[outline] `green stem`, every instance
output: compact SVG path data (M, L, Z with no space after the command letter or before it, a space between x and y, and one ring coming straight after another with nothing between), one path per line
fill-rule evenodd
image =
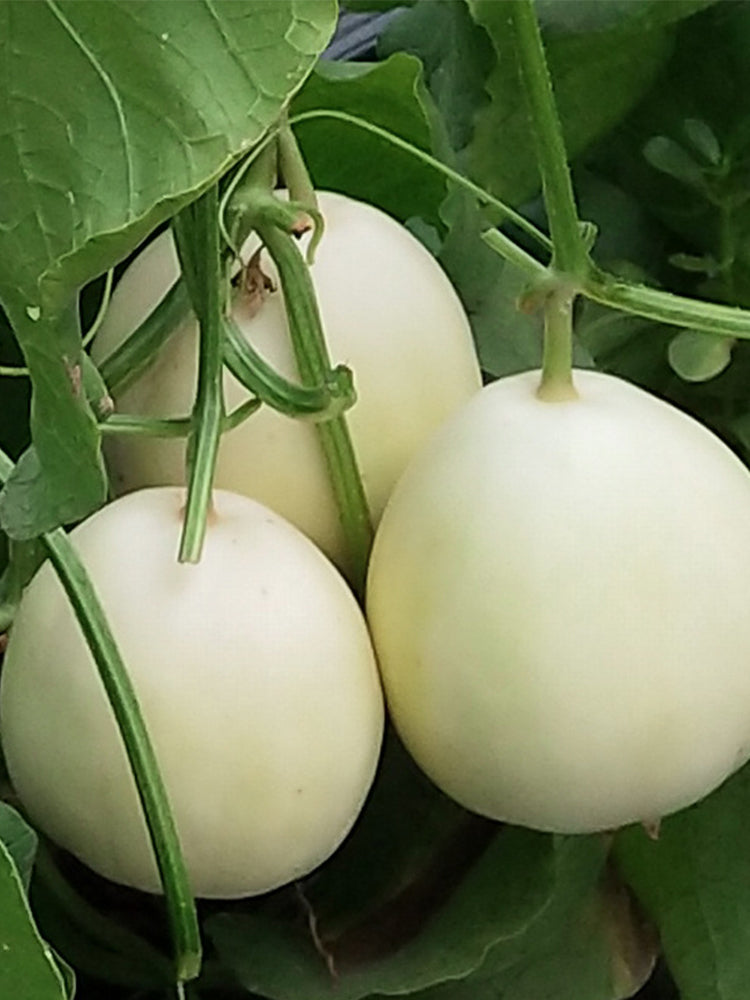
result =
M662 323L740 339L750 339L750 310L692 299L642 285L633 285L601 272L597 272L584 281L581 290L586 297L601 304Z
M192 429L193 423L191 417L175 418L145 418L124 414L114 414L99 423L99 429L103 435L145 436L163 438L188 437Z
M82 347L86 348L94 338L101 324L109 306L114 276L114 269L109 269L106 274L104 288L95 319L82 339ZM11 377L29 376L29 369L24 366L0 366L0 376Z
M278 152L280 172L283 181L289 192L290 201L295 201L314 211L319 211L319 207L316 193L293 131L288 123L288 116L282 117L278 138Z
M521 214L452 168L438 160L429 153L383 128L357 116L334 109L317 109L299 113L288 120L290 126L317 119L330 119L339 120L377 136L396 148L400 149L432 168L474 195L480 203L495 209L533 239L546 250L551 250L552 244L549 238ZM271 141L270 137L264 141Z
M263 140L239 167L231 178L222 196L219 206L219 233L225 244L231 251L236 259L240 259L240 253L251 228L240 228L247 204L255 204L259 199L272 200L278 177L278 129ZM229 212L229 204L236 205L236 211ZM226 220L230 215L231 219L228 226Z
M544 345L541 381L537 393L538 397L546 402L560 402L573 400L577 398L572 376L573 312L574 292L561 285L547 297L544 304Z
M104 287L101 300L94 320L90 327L83 337L82 344L84 348L88 346L95 336L103 320L109 306L114 278L114 269L110 269L106 274Z
M548 219L553 248L552 267L567 275L583 278L588 270L589 262L579 223L563 137L533 0L515 0L507 6L516 36L516 50L523 89L529 108L537 161L541 175L545 207Z
M550 269L517 245L508 237L500 231L492 229L481 233L482 241L505 259L528 275L533 282L548 281L551 275Z
M144 418L123 414L114 414L98 425L102 434L121 435L142 435L161 438L188 437L194 424L191 417L177 418ZM234 429L255 413L261 405L261 400L252 398L245 401L225 416L222 425L222 433Z
M276 372L243 336L236 323L231 317L226 317L225 325L224 361L236 379L263 402L285 415L303 419L326 420L343 412L355 403L352 372L344 366L338 366L336 370L329 372L326 383L309 386L297 385Z
M196 911L174 821L154 750L129 676L93 586L73 546L61 528L42 536L51 561L75 612L93 656L126 748L147 824L166 898L178 959L177 979L189 979L197 976L200 966L200 942Z
M225 415L223 425L222 433L232 430L258 411L261 405L261 400L254 398L250 398L241 403L231 411Z
M223 318L225 285L220 253L218 218L218 188L215 184L200 198L176 217L175 233L182 270L200 327L198 381L195 403L192 414L193 430L188 440L188 492L179 555L180 562L198 563L205 535L207 515L210 507L213 479L224 416L223 379Z
M750 311L738 308L695 300L644 286L629 284L598 270L587 270L584 276L579 276L581 293L593 301L659 322L742 339L750 339ZM551 241L529 221L456 171L437 160L430 154L384 129L356 116L334 109L317 109L296 115L289 120L291 125L317 119L339 120L376 135L396 147L403 150L475 195L480 202L497 209L546 249L551 249ZM486 232L482 238L506 257L526 270L532 278L538 278L544 265L517 247L512 251L508 250L509 241L503 245Z
M311 386L322 384L329 378L331 366L313 285L309 270L292 237L260 221L256 227L259 236L275 263L279 272L292 342L302 383ZM348 576L356 593L363 593L367 564L373 536L372 524L354 450L345 417L340 415L316 425L343 531L346 539L349 557Z
M50 560L70 601L95 662L122 738L145 818L164 892L176 955L176 973L179 980L197 978L201 963L201 943L196 910L176 828L154 750L129 676L95 589L73 545L62 527L41 536ZM13 470L12 461L0 449L0 481L4 482Z
M532 132L553 248L550 272L560 276L560 283L544 300L545 330L541 382L537 395L544 401L555 402L577 398L572 378L572 311L575 294L571 280L584 278L590 270L589 257L580 227L561 127L533 0L514 0L508 8L516 39L516 51L522 87L529 109Z
M122 392L137 379L148 366L156 352L190 315L191 309L190 299L186 284L178 279L155 308L132 334L124 341L99 365L100 373L111 394L115 396Z

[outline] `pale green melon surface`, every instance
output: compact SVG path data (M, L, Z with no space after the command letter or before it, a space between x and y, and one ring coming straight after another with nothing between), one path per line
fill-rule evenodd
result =
M654 821L703 797L750 756L750 474L733 453L704 427L672 407L619 379L595 372L576 371L579 400L553 403L537 399L538 372L512 376L488 386L442 427L408 469L391 498L378 531L369 574L367 610L392 717L414 758L441 788L471 810L517 824L566 833L602 830L639 820Z
M376 523L399 474L432 431L482 386L468 320L449 281L429 252L404 228L376 208L335 193L318 192L326 227L311 270L333 364L346 364L353 370L357 401L347 416L371 514ZM339 566L346 563L345 544L314 425L264 409L224 437L220 446L215 485L256 498L287 518L316 542ZM101 361L144 319L178 275L178 265L170 234L160 235L129 268L118 285L92 349L94 360ZM172 337L153 366L115 401L120 412L145 416L176 417L188 414L194 394L197 366L197 327L192 321ZM142 486L184 483L184 446L181 441L109 436L104 447L116 492L120 494ZM272 293L255 316L240 302L234 316L253 346L286 377L297 378L280 291ZM247 398L247 392L227 373L224 384L228 411ZM264 253L263 268L280 287L274 266Z
M261 893L310 872L336 849L356 819L374 777L383 727L383 705L374 657L362 615L342 578L316 548L291 525L252 500L216 490L201 562L194 566L176 562L184 490L167 488L134 492L97 512L70 536L94 582L129 671L160 762L196 895L227 898ZM29 585L13 626L0 684L0 734L12 781L29 815L49 836L104 876L145 890L158 891L159 882L123 747L93 661L55 574L48 562Z

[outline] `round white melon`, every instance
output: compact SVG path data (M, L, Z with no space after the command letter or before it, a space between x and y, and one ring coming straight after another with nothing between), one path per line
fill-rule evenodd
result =
M482 385L468 321L455 291L433 256L404 228L376 208L335 193L319 192L319 203L327 224L311 270L333 365L344 364L353 370L357 401L346 414L373 521L377 522L395 481L431 432ZM265 408L222 438L214 484L258 499L293 522L341 566L346 564L345 543L314 425ZM165 232L149 245L122 276L91 351L95 361L102 361L134 330L160 300L180 272L171 235ZM171 338L147 373L115 399L118 411L142 416L175 417L189 413L194 395L197 369L197 324L191 319ZM119 493L150 485L182 484L186 477L183 441L129 436L105 440L105 451L115 490ZM252 345L287 378L297 378L281 292L275 291L255 315L246 300L238 302L233 316ZM227 373L224 384L228 411L247 398L247 392ZM264 252L261 266L279 288L276 269Z
M128 668L162 770L194 892L200 896L229 898L262 893L305 874L325 860L341 843L357 817L374 776L383 728L383 704L373 653L362 614L341 576L310 541L277 515L248 498L216 490L201 561L196 565L176 562L185 496L181 488L136 491L100 510L70 535L91 577ZM11 778L29 816L49 836L107 878L148 891L159 892L160 885L136 791L116 724L88 647L51 564L44 564L25 592L11 632L0 684L0 735Z
M504 821L563 834L596 831L639 821L651 823L702 798L749 758L750 749L750 474L736 456L705 427L671 406L617 378L591 371L576 371L577 400L545 403L536 396L539 372L505 378L485 388L441 428L407 470L391 498L378 530L369 573L367 610L392 718L409 751L436 784L470 810Z

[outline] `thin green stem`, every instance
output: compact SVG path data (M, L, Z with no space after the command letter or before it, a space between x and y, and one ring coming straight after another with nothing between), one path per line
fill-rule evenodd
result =
M508 237L498 230L493 229L482 233L481 238L484 243L511 263L527 274L532 281L536 282L540 280L544 281L550 277L550 269L518 246Z
M102 434L113 435L141 435L161 438L186 437L192 432L193 422L192 417L174 418L145 418L124 414L114 414L98 424ZM262 405L260 399L252 398L242 403L224 417L222 425L222 432L232 430L254 414Z
M99 423L100 432L104 435L146 436L161 438L186 437L190 434L193 425L191 417L175 418L145 418L123 414L114 414Z
M186 284L179 279L172 286L159 303L134 332L113 351L99 366L101 375L112 394L117 395L122 392L137 379L148 366L156 352L191 314L191 304Z
M455 170L420 148L370 121L337 109L316 109L293 115L286 124L290 126L318 119L339 120L377 136L395 147L404 151L476 196L480 203L493 208L532 238L542 247L549 251L553 247L550 238L521 214ZM281 125L268 133L253 151L233 177L222 198L219 216L223 219L227 207L254 161L273 143L277 143ZM232 246L231 237L222 223L222 233L228 245Z
M256 227L260 238L276 264L279 272L292 342L302 384L312 386L322 384L330 377L331 365L311 277L307 266L292 237L260 221ZM363 592L368 557L373 537L373 528L355 453L345 417L340 415L316 425L343 531L346 539L349 558L349 579L356 592Z
M316 193L293 131L288 123L288 116L283 115L278 137L278 148L279 166L282 179L288 190L290 200L295 201L305 206L310 210L319 211Z
M255 413L256 413L262 404L260 400L255 398L250 398L245 401L227 414L224 419L223 428L223 432L231 430L238 426Z
M544 345L541 381L537 393L538 397L546 402L558 402L569 401L577 398L572 376L573 314L574 295L570 289L560 286L546 298L544 305Z
M750 310L692 299L642 285L633 285L598 271L583 282L581 290L586 297L601 304L662 323L740 339L750 339Z
M593 301L659 322L742 339L750 339L750 310L700 301L640 285L629 284L603 272L591 269L579 277L581 293ZM412 144L363 119L334 109L317 109L299 114L290 119L291 125L317 119L341 120L378 136L398 148L404 150L475 195L479 201L500 211L547 250L551 249L551 241L529 221L459 173ZM510 241L501 249L501 243L485 232L483 239L506 257L527 270L531 277L540 277L542 265L519 248L508 252Z
M290 126L321 118L340 120L377 136L397 148L403 150L471 193L483 204L495 209L533 239L546 250L551 250L552 242L545 234L521 214L452 168L438 160L429 153L383 128L349 113L333 109L317 109L309 111L302 112L289 119Z
M295 384L274 370L243 336L236 323L231 317L226 317L225 324L224 360L235 378L262 401L277 411L296 418L319 420L326 420L343 412L355 403L352 372L343 365L329 373L325 383L309 386Z
M127 670L97 594L82 562L64 530L59 528L42 535L41 540L78 620L96 665L121 735L144 814L164 892L176 955L176 973L179 980L195 978L199 974L201 961L201 943L196 910L174 820L154 750ZM5 481L13 470L12 461L0 449L0 481Z
M177 978L193 979L199 972L201 951L197 916L176 828L154 750L128 673L90 579L73 546L61 528L44 535L44 543L56 572L76 614L92 653L125 745L154 850L165 894L178 959Z
M82 345L85 349L94 338L103 320L108 308L111 296L114 276L114 269L110 269L106 274L104 287L98 310L94 320L82 340Z
M188 463L189 469L188 492L179 555L180 562L199 562L205 533L207 515L210 507L213 479L224 416L223 379L223 321L225 285L220 252L218 220L218 188L215 184L200 198L178 216L175 232L182 270L200 326L198 380L195 403L192 414L193 430L188 440Z
M230 180L219 202L218 224L220 237L240 264L242 246L249 233L249 228L243 229L238 228L238 223L242 220L245 203L271 199L278 179L278 137L280 124L247 158L236 171ZM238 211L229 212L229 206L237 203ZM231 223L226 222L231 215Z
M541 174L545 206L548 218L553 248L552 264L555 269L571 276L584 277L589 267L588 256L581 233L560 121L558 115L533 0L515 0L507 6L516 36L516 50L523 89L529 108L537 161Z
M115 269L110 269L106 274L104 287L101 299L95 319L82 339L82 347L86 348L95 336L102 322L110 301ZM29 371L25 366L0 366L0 376L9 377L29 377Z

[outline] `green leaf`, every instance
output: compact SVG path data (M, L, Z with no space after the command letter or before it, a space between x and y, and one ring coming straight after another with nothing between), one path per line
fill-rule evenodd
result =
M80 337L72 299L70 304L54 315L30 323L27 317L19 317L15 331L24 348L27 364L32 374L31 429L34 442L21 456L0 495L0 524L11 539L28 540L56 527L79 519L103 502L106 496L106 480L100 452L97 424L84 392L80 354ZM65 345L72 341L69 352Z
M598 0L536 0L537 12L543 28L571 33L606 30L615 27L636 27L640 30L647 30L683 19L713 4L717 0L670 0L669 4L661 0L607 0L606 4Z
M426 0L421 0L388 25L378 41L378 53L387 56L399 51L411 53L420 59L424 66L425 82L445 122L449 141L455 151L464 148L471 139L475 112L489 100L485 87L486 78L494 64L494 53L486 32L471 19L465 0L441 0L440 4Z
M730 364L734 342L732 338L722 337L693 330L682 330L670 342L668 352L669 362L676 373L686 381L695 382L706 381L720 374Z
M128 913L119 912L105 913L81 895L62 873L55 860L59 852L42 843L38 854L30 898L36 921L42 933L58 955L62 955L82 974L89 975L113 987L117 985L140 991L153 990L156 995L174 995L174 960L148 943L129 927ZM121 889L116 888L112 900L122 899ZM66 859L63 853L60 860L65 868Z
M554 34L545 39L546 52L569 158L574 159L594 141L618 123L648 90L671 53L673 30L658 23L655 27L618 27L606 32L596 31L574 34ZM488 31L496 52L497 62L486 83L492 102L477 113L474 137L467 152L474 177L498 196L516 205L534 195L539 187L539 178L524 96L520 84L514 48L515 44L505 6L489 0L469 0L469 8L476 21Z
M33 921L24 890L24 886L9 849L0 839L0 996L21 1000L66 1000L70 995L68 974L60 969L49 948L40 937Z
M406 7L415 2L415 0L342 0L346 11L356 12L381 11L385 11L400 7Z
M644 147L644 156L651 166L660 171L691 187L701 190L705 188L703 171L700 166L683 146L668 137L659 135L650 138Z
M450 227L438 257L460 295L470 321L482 370L496 378L542 366L543 319L540 311L529 313L521 310L520 301L527 289L526 275L484 244L480 237L483 226L480 212L472 202L461 193L453 193L444 207L445 222ZM574 364L588 368L593 364L589 353L578 344L574 347Z
M695 149L711 164L716 166L720 163L722 154L720 145L715 134L709 125L700 119L689 118L684 121L684 130L687 137Z
M36 834L15 809L6 803L0 801L0 841L4 844L12 858L25 890L28 891L29 884L38 842Z
M496 831L496 825L469 815L428 780L405 751L393 732L388 728L377 778L354 830L334 856L305 885L305 895L316 915L320 937L336 960L350 963L353 952L383 953L405 941L450 892L450 879L446 879L447 869L451 868L453 882L469 869Z
M559 838L556 854L556 878L554 891L544 912L530 928L520 947L502 942L492 950L475 974L460 982L451 983L417 994L417 1000L590 1000L622 1000L633 995L651 975L657 951L657 942L653 931L646 926L625 889L604 866L607 848L603 838L595 837Z
M436 208L445 193L445 182L441 175L385 141L354 126L337 120L316 119L295 126L295 132L316 187L338 191L374 204L402 220L417 215L429 220L435 216ZM321 62L293 103L292 114L323 108L341 110L364 118L391 131L426 151L434 151L438 142L434 110L422 79L421 64L413 56L397 54L378 64Z
M734 247L739 258L745 252L750 232L750 205L747 201L747 162L750 151L750 63L746 57L750 43L750 5L743 3L720 3L680 25L675 50L657 84L625 123L596 150L595 156L600 168L636 197L640 204L672 231L669 245L675 246L674 234L681 236L676 246L696 254L708 252L725 263L726 247ZM669 137L677 143L688 141L706 162L705 185L697 190L650 166L643 156L643 147L654 136ZM717 205L706 199L706 186L710 182L716 202L734 203L727 232L722 235ZM750 304L750 295L735 278L738 304ZM721 168L710 169L717 152L715 142L721 149Z
M701 803L664 820L657 841L652 840L637 826L623 831L616 840L616 856L621 871L657 924L668 965L680 991L681 1000L746 1000L750 971L750 855L747 850L747 831L750 820L750 768L746 767Z
M670 369L666 359L667 347L675 328L663 326L652 321L635 316L585 300L579 310L576 323L576 337L593 359L598 369L616 374L638 385L644 386L661 395L669 395Z
M4 82L0 92L0 158L3 164L0 205L0 296L25 355L35 385L30 425L42 472L24 500L13 497L19 486L12 477L0 515L7 531L16 533L20 506L32 517L38 509L36 532L84 515L103 499L105 486L93 417L76 384L81 346L74 299L78 288L125 256L159 223L204 191L273 124L288 97L298 89L334 30L336 0L196 0L188 4L109 1L46 0L40 3L0 4L0 61Z
M450 227L442 248L439 259L460 294L472 327L481 367L488 374L496 378L541 366L543 329L541 314L531 315L518 311L518 299L526 287L526 277L483 243L479 235L481 222L480 213L468 198L453 196L444 210Z
M420 933L385 956L346 968L330 968L317 950L309 933L294 926L249 915L220 915L208 920L207 928L224 963L228 965L246 989L277 1000L356 1000L373 995L402 995L447 981L463 978L479 966L497 943L521 940L549 901L554 875L554 842L550 837L515 828L506 828L496 837L445 902L423 926Z

